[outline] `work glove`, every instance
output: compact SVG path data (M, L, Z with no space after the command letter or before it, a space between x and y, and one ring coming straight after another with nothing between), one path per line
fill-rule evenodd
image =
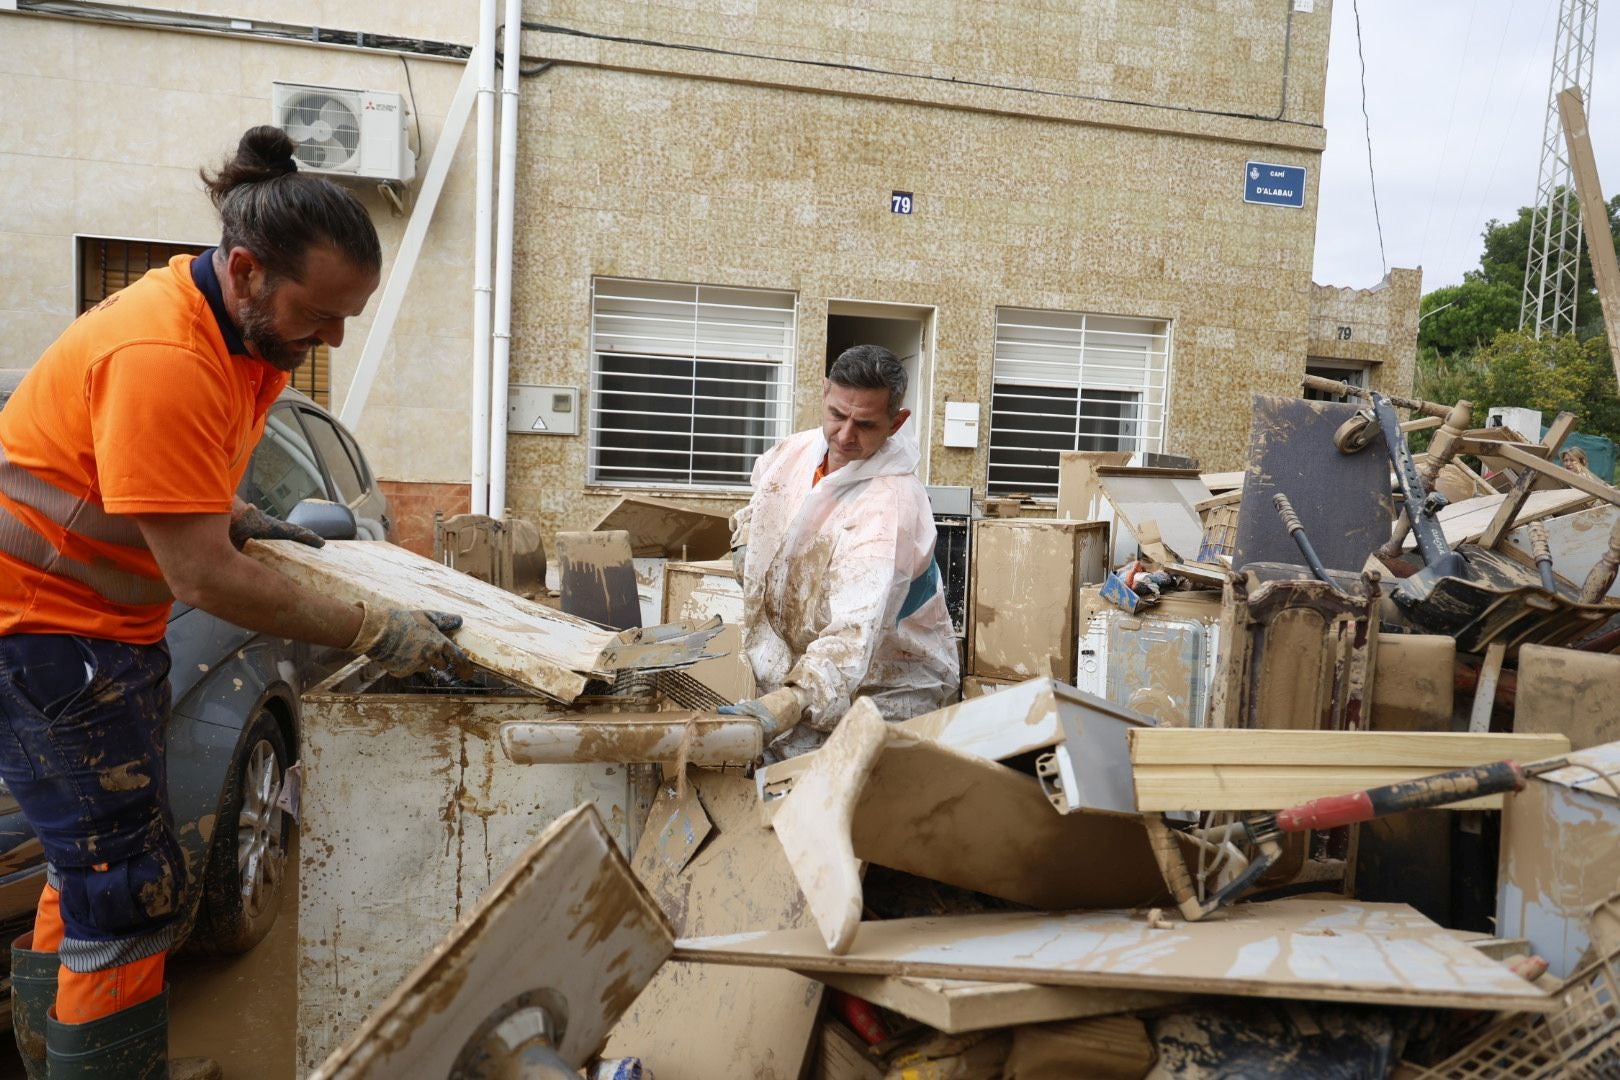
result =
M461 616L439 612L393 608L362 604L363 620L359 631L347 651L364 654L395 676L401 677L424 671L452 670L463 675L471 675L472 661L445 635L459 629L463 622Z
M753 717L761 721L765 743L769 743L801 722L807 703L805 693L798 687L789 685L762 696L732 705L718 707L717 712L727 715L744 715Z
M324 546L325 540L314 532L301 526L269 516L256 507L250 505L230 521L229 534L231 543L240 551L248 540L289 540L317 548Z

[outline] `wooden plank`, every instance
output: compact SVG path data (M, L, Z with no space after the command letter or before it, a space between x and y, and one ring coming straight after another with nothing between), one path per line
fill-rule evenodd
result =
M821 972L814 976L828 985L950 1034L1031 1023L1081 1018L1176 1005L1185 1000L1184 996L1150 991L1043 986L1029 983L938 979L934 978Z
M1433 775L1438 769L1397 767L1336 769L1328 767L1163 765L1139 767L1134 770L1138 809L1143 812L1196 811L1258 811L1283 809L1324 796L1348 794L1384 785L1410 781ZM1504 796L1494 795L1447 804L1447 809L1501 809Z
M1502 639L1490 642L1487 646L1475 692L1470 714L1469 731L1477 735L1490 732L1492 714L1494 707L1497 687L1504 663L1507 645Z
M609 1029L671 953L672 927L629 869L592 806L584 805L559 818L530 845L446 938L437 945L349 1040L314 1072L312 1080L425 1080L463 1073L455 1066L474 1033L512 1007L513 999L526 992L548 991L566 1006L566 1026L557 1050L573 1067L580 1067L596 1052Z
M715 1080L722 1077L746 1077L755 1080L799 1080L820 1007L823 984L791 972L666 964L610 1034L603 1057L639 1056L653 1065L660 1080ZM776 840L761 820L753 780L737 772L689 769L686 778L713 830L683 870L669 871L669 848L650 827L631 862L680 933L691 935L731 933L766 926L802 927L811 925L804 900ZM649 820L661 821L665 812L656 804ZM660 805L676 798L668 790L660 794Z
M848 949L860 924L862 894L858 863L862 860L1031 906L1050 908L1119 906L1152 903L1165 892L1146 832L1137 816L1088 812L1056 814L1036 780L1007 767L948 748L886 723L869 699L859 699L796 780L774 815L773 825L829 949Z
M1570 87L1558 92L1557 102L1577 192L1589 257L1605 323L1612 362L1620 379L1620 264L1617 260L1606 204L1603 197L1582 96L1578 87Z
M1507 495L1500 493L1454 503L1442 509L1436 516L1448 544L1455 548L1458 544L1479 542ZM1566 488L1533 491L1513 521L1516 526L1582 508L1590 504L1592 498L1585 493ZM1415 540L1408 536L1406 548L1415 548Z
M780 967L803 971L1035 982L1051 986L1079 986L1440 1007L1552 1011L1557 1001L1405 905L1298 898L1237 905L1195 924L1172 918L1162 927L1138 912L1104 911L1066 913L1010 912L872 922L862 927L859 950L843 956L829 954L814 930L764 931L677 941L674 959L682 962Z
M1129 735L1132 765L1144 766L1309 766L1329 768L1425 768L1431 772L1508 759L1528 762L1568 752L1568 741L1555 735L1493 734L1485 733L1285 730L1254 729L1133 728Z
M1578 474L1511 445L1501 447L1500 454L1510 462L1550 477L1565 485L1612 504L1620 505L1620 490L1596 478Z
M521 684L534 687L563 702L571 701L585 689L586 673L594 670L604 649L616 639L611 632L450 569L397 546L371 541L334 541L319 549L288 541L250 541L246 553L295 582L342 601L446 612L462 616L464 623L453 639L475 662Z
M1524 469L1518 475L1481 536L1480 545L1495 549L1516 522L1526 500L1539 479L1535 471ZM1552 458L1573 430L1576 418L1572 413L1561 412L1553 421L1540 445L1545 449L1539 455Z

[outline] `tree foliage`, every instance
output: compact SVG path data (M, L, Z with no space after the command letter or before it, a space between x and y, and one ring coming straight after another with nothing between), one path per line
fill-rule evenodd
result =
M1481 422L1491 406L1515 406L1540 410L1548 421L1559 411L1572 411L1581 418L1579 430L1620 440L1620 404L1600 306L1584 247L1579 269L1577 307L1578 325L1574 333L1540 338L1518 329L1529 247L1532 210L1525 206L1510 223L1492 220L1485 226L1480 267L1465 273L1463 283L1438 289L1423 296L1420 307L1419 352L1414 392L1423 399L1445 402L1470 399ZM1620 198L1619 194L1607 204L1611 233L1620 231Z

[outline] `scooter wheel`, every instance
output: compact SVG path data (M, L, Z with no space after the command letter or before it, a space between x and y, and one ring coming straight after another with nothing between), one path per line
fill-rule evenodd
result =
M1344 422L1334 434L1333 441L1336 448L1343 454L1355 454L1366 448L1371 442L1377 430L1375 423L1371 418L1362 415L1358 415Z

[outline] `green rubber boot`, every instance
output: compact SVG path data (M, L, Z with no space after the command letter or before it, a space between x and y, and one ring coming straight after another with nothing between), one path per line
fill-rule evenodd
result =
M52 1015L47 1018L47 1040L50 1080L221 1080L222 1074L217 1062L205 1058L169 1059L167 1041L167 1010L169 994L167 988L157 997L101 1018L80 1024L63 1024Z
M11 949L11 1000L14 1037L29 1080L45 1080L47 1073L46 1032L48 1015L56 996L59 959L55 952L40 952L31 949L33 934L29 932L14 939Z

